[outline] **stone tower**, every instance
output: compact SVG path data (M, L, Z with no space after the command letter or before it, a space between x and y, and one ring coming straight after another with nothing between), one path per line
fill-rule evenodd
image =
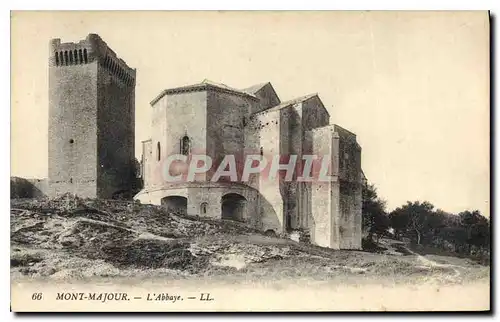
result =
M54 196L69 192L84 197L110 198L114 195L128 190L133 179L135 116L135 86L136 72L117 56L97 34L89 34L85 39L76 43L61 43L60 39L54 39L50 41L49 76L49 195Z

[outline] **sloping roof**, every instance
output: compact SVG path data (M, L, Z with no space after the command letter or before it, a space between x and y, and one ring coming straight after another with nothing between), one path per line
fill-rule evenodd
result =
M200 83L185 86L167 89L163 90L157 97L150 102L151 105L153 105L163 97L168 94L183 92L198 91L210 89L214 89L232 93L243 96L251 98L257 100L256 96L250 93L230 87L224 84L214 82L207 79L205 79Z
M257 84L247 88L241 90L244 92L251 93L249 94L254 94L256 93L265 86L269 84L270 84L270 82L267 82L263 83Z
M299 103L306 101L314 97L318 96L317 92L312 94L310 94L300 97L284 102L276 106L275 106L253 114L257 115L262 114L279 110L293 105Z
M361 168L361 180L363 184L368 184L368 180L363 170Z
M221 83L217 83L207 79L204 79L201 84L207 84L216 87L239 93L244 94L250 94L250 93L234 88L231 87ZM253 96L255 97L252 93L251 96Z

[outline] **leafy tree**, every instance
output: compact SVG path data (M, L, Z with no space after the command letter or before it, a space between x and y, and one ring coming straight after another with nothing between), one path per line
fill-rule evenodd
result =
M362 208L363 228L369 233L368 237L371 241L373 239L373 235L377 235L377 238L380 238L380 236L384 235L389 227L389 220L386 214L386 202L379 197L376 189L373 184L363 186L362 197Z
M439 209L435 210L433 205L428 202L414 201L416 202L408 202L404 205L396 209L389 214L390 223L396 233L396 237L404 236L410 238L411 241L419 245L423 245L435 247L463 254L472 255L476 258L485 263L489 262L489 258L491 237L489 220L480 214L478 210L461 212L457 215L449 213Z
M470 253L471 251L471 247L474 246L478 248L488 248L490 241L490 231L489 222L486 218L481 215L479 211L475 210L476 211L464 211L459 214L461 225L465 231L466 236L467 252Z
M430 203L426 201L422 202L417 201L415 202L407 202L407 204L394 210L390 215L391 225L400 234L410 234L415 235L416 243L420 245L421 241L428 229L430 222L429 217L432 215L434 206Z

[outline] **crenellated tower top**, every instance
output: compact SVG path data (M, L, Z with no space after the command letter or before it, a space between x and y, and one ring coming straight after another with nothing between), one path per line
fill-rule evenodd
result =
M54 67L62 67L88 64L96 62L102 67L106 69L126 84L130 86L135 85L136 74L136 70L128 66L122 59L118 58L116 54L102 39L99 35L90 33L85 39L78 42L69 42L61 43L61 38L55 38L50 41L49 66Z

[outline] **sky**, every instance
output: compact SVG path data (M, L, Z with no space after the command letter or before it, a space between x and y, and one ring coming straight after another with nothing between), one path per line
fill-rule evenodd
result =
M426 200L443 210L453 212L477 209L489 217L490 172L489 167L489 28L487 12L313 12L117 12L47 12L11 12L11 175L32 178L47 178L48 96L48 71L49 39L60 38L62 42L77 42L90 33L97 33L130 66L137 69L136 94L136 156L141 157L140 142L150 136L150 101L164 89L201 82L207 79L237 88L245 88L255 84L270 81L282 101L317 92L331 115L330 122L355 132L362 149L362 168L369 182L374 184L390 210L409 201Z

